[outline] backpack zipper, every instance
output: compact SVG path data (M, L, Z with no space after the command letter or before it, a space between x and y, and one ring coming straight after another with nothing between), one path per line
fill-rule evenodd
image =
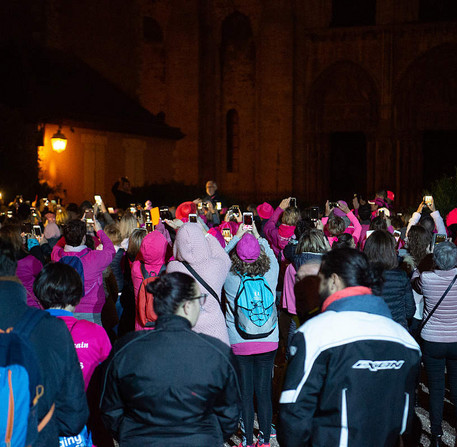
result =
M9 447L11 446L11 442L13 429L14 419L14 397L12 383L12 371L8 369L8 379L9 391L8 416L5 439L6 446Z

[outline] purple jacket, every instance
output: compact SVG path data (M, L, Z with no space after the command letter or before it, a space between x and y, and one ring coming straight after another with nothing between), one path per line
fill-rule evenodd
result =
M283 237L279 234L279 230L276 226L277 222L283 213L285 211L281 208L277 207L270 218L265 225L263 230L266 238L274 252L277 257L282 249L283 250L289 242L290 238Z
M32 255L29 254L23 258L18 261L16 275L20 280L25 288L27 292L27 305L38 308L43 309L33 292L33 283L43 267L42 263L36 258Z
M109 266L115 255L115 249L113 244L102 229L96 233L103 245L103 250L92 250L84 246L80 246L81 251L68 251L58 244L54 246L51 256L52 262L57 262L64 256L80 256L84 271L85 289L85 295L78 306L76 307L75 312L88 313L101 313L105 300L105 294L103 284L103 271Z

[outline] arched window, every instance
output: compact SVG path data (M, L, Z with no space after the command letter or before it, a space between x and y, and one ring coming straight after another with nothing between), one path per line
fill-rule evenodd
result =
M222 47L224 48L230 45L239 50L249 45L252 39L252 31L249 18L238 11L236 11L226 18L222 24Z
M151 17L145 16L143 19L143 37L146 42L153 43L163 43L163 34L162 29L156 20Z
M235 109L231 109L227 112L226 121L226 152L227 158L226 162L227 166L227 172L231 173L238 171L239 158L239 118L238 113Z

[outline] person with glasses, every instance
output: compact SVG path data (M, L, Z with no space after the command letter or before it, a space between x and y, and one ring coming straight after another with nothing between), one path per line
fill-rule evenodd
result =
M101 401L101 409L105 425L109 428L121 447L144 445L151 446L177 445L182 446L221 446L236 431L240 413L240 394L233 357L228 346L219 340L192 330L198 320L201 308L206 305L207 293L200 293L200 287L192 277L180 272L162 275L148 286L148 291L154 295L154 310L158 317L155 330L130 333L118 341L105 364L105 376Z

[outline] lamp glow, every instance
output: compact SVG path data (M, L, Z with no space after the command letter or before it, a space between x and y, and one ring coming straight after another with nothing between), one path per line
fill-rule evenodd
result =
M59 127L58 131L52 136L51 140L52 148L55 152L60 153L64 151L65 151L67 143L67 139L63 133L61 132L61 128Z

